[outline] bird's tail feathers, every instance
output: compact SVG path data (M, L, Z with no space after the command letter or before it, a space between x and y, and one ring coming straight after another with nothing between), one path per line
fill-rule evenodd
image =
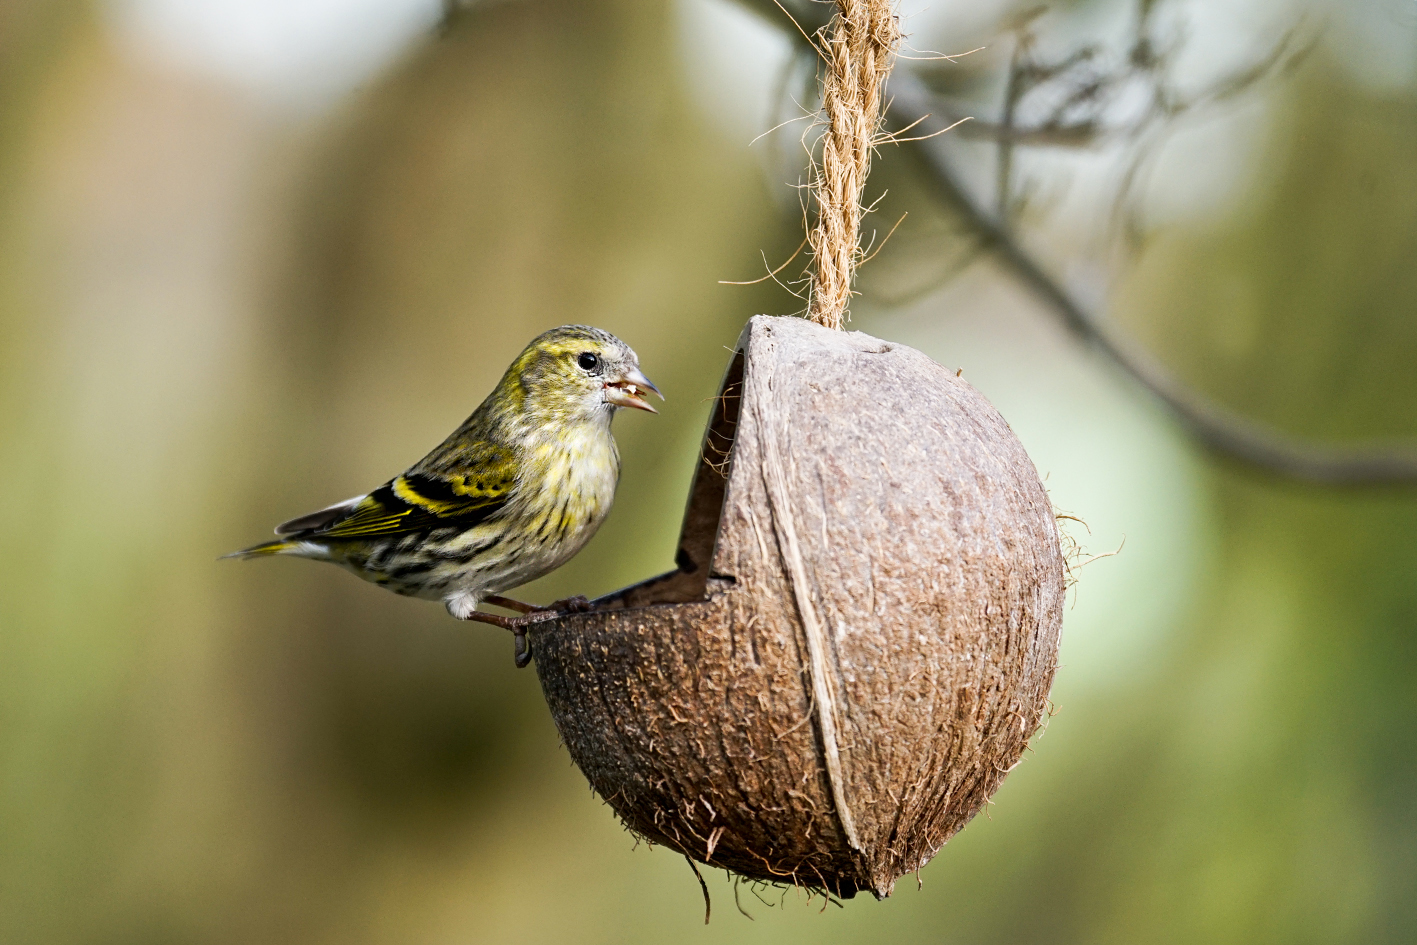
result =
M301 542L280 539L267 542L245 549L224 555L218 560L231 559L248 559L296 552L300 548Z

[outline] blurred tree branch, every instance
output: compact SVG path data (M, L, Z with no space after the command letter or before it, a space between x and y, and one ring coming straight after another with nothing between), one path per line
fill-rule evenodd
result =
M1190 435L1214 451L1274 474L1301 481L1335 486L1417 482L1417 447L1405 443L1356 447L1330 445L1297 438L1250 419L1177 379L1165 366L1086 307L1023 248L1011 230L1025 199L1014 192L1012 150L1026 146L1083 147L1097 144L1105 136L1127 135L1137 143L1116 197L1114 219L1125 220L1124 233L1134 243L1140 229L1129 210L1138 179L1164 131L1176 117L1196 107L1234 97L1264 77L1295 62L1309 47L1296 43L1297 30L1288 31L1264 57L1197 94L1185 95L1167 80L1166 68L1177 48L1158 45L1152 29L1160 0L1140 0L1128 56L1110 73L1098 65L1099 48L1087 45L1052 63L1035 57L1031 25L1044 8L1033 8L1014 20L1015 44L1000 122L969 122L961 133L991 139L998 145L995 208L988 208L968 190L939 133L964 116L931 88L923 71L901 63L892 77L886 129L902 136L902 146L914 149L939 196L958 209L985 249L991 249L1011 273L1042 299L1072 334L1116 363L1171 411ZM735 0L741 6L769 21L795 42L801 55L816 57L810 38L829 24L834 5L773 0ZM1129 120L1109 128L1104 121L1103 108L1127 85L1143 85L1145 106ZM1020 124L1021 107L1032 92L1050 88L1054 101L1039 120Z

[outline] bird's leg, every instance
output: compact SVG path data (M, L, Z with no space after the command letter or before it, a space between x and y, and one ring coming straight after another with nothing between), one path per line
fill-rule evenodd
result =
M513 632L515 641L514 650L515 663L518 668L524 668L531 662L531 654L526 637L528 627L551 619L556 615L550 611L524 614L518 617L507 617L474 610L463 619L490 624ZM499 603L498 606L506 606Z
M583 594L556 601L548 605L533 605L496 595L489 595L482 599L487 603L516 611L522 614L559 613L587 613L593 608L590 602Z
M485 603L515 611L521 614L528 614L544 609L536 605L529 604L505 597L496 595L487 595L482 599Z
M514 635L515 644L514 648L515 660L517 668L524 668L531 662L531 654L527 639L527 627L550 620L563 613L586 613L592 608L589 600L583 596L567 598L545 606L528 604L498 595L489 595L482 599L486 603L516 611L520 616L508 617L476 610L461 619L489 624L511 631Z

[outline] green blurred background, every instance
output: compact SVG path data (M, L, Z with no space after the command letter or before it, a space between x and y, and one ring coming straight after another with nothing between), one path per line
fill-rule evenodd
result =
M908 219L864 275L852 327L917 346L984 389L1025 441L1058 506L1087 520L1090 552L1123 551L1083 568L1065 624L1053 720L988 810L888 901L826 906L793 892L740 890L711 873L716 918L705 930L699 887L681 857L634 843L591 792L558 743L533 673L514 670L507 636L305 562L215 563L285 518L366 490L420 456L472 409L527 338L558 323L591 322L624 336L670 398L661 415L616 422L626 466L616 513L576 561L526 592L532 599L609 590L669 566L699 433L730 343L749 314L801 309L777 284L732 287L786 258L800 239L801 122L749 146L802 100L785 33L723 0L502 0L444 14L435 0L5 0L0 5L0 477L7 500L0 554L0 941L21 943L938 942L981 943L1412 942L1417 930L1417 491L1297 486L1207 455L1115 367L1080 349L935 198L906 152L883 150L871 191L890 190L876 220ZM1174 123L1142 191L1142 237L1122 258L1107 248L1105 219L1118 149L1019 155L1034 198L1020 225L1050 269L1090 279L1107 314L1197 388L1284 431L1339 441L1417 432L1417 6L1409 1L1177 0L1165 28L1182 45L1181 81L1198 84L1249 62L1293 22L1309 25L1310 52L1227 102ZM940 0L905 5L916 50L990 48L956 66L987 102L1009 50L999 32L1021 5ZM1061 3L1035 25L1055 48L1115 35L1136 7L1121 0Z

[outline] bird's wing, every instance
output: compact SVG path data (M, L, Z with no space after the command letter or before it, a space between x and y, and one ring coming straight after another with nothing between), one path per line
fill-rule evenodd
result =
M304 515L280 524L275 529L275 534L284 535L326 527L349 514L352 508L367 497L360 495L321 510Z
M344 513L334 520L314 526L314 531L302 536L308 538L354 539L400 534L450 526L468 528L488 519L506 505L517 480L517 466L511 452L485 443L480 443L461 451L456 471L408 471L355 502L329 510L343 509ZM313 519L322 513L315 513L307 518Z

